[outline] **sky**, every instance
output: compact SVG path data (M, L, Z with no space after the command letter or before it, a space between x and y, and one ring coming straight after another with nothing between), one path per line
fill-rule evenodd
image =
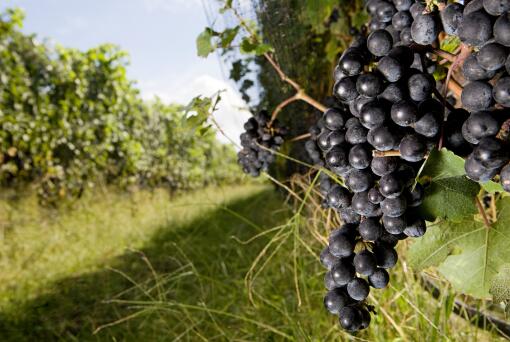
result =
M220 90L226 90L215 117L225 133L236 141L249 114L245 109L245 105L232 82L228 80L228 71L219 61L217 55L213 54L206 59L197 56L195 42L197 36L208 25L204 7L210 12L211 7L216 0L5 0L0 3L0 10L10 7L20 7L25 11L26 17L23 31L27 33L36 33L39 39L46 39L53 43L84 50L105 43L114 43L129 52L131 64L128 69L128 74L131 79L136 80L143 97L149 99L158 96L166 102L174 102L186 105L194 96L203 95L209 96ZM218 134L220 141L228 142L226 138Z

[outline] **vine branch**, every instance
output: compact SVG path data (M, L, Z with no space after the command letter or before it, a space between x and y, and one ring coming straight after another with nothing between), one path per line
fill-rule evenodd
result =
M491 225L489 221L485 211L478 197L475 197L475 200L477 208L483 219L485 225L487 229L491 228Z
M287 141L291 142L294 142L310 138L311 136L311 134L309 133L305 133L307 134L303 134L295 137Z
M265 58L276 72L282 81L288 84L295 89L296 93L294 96L281 103L274 111L270 122L269 123L269 127L273 123L280 111L287 105L292 102L297 100L301 100L307 103L322 112L326 112L327 108L319 102L307 94L300 84L295 81L287 75L269 52L265 52L263 55ZM232 5L231 9L238 20L240 24L248 33L253 39L257 39L257 35L249 26L244 19Z

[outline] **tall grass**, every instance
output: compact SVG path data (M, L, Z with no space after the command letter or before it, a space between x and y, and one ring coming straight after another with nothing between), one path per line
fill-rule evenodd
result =
M49 340L210 341L347 341L497 341L498 335L479 329L452 313L454 294L444 283L437 301L421 286L419 278L408 266L403 257L391 275L391 287L385 291L373 290L370 300L377 312L369 329L355 337L341 332L334 317L327 314L322 306L324 272L317 259L329 229L338 224L334 213L321 210L316 192L310 186L312 178L294 178L288 186L294 194L285 198L268 187L252 186L207 190L170 202L164 194L139 193L133 198L116 194L90 197L79 209L45 220L45 213L19 202L17 214L11 213L11 232L5 237L12 250L24 250L2 258L0 296L17 305L4 304L0 320L0 340ZM38 221L45 222L47 233L37 233ZM40 258L30 258L30 250L39 250ZM26 241L27 235L45 241ZM20 275L15 269L22 266L26 268ZM70 232L71 227L85 232Z

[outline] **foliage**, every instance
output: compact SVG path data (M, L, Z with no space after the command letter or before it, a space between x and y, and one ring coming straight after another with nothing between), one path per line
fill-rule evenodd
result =
M64 197L80 196L84 189L97 183L128 185L166 186L173 190L193 187L237 177L233 166L235 159L231 148L218 145L203 118L192 127L183 125L187 114L181 106L165 105L158 100L148 103L143 101L133 83L126 76L127 54L113 45L103 45L84 52L62 47L53 48L36 40L36 36L21 34L22 16L20 10L8 10L0 20L0 181L3 186L37 183L42 201L54 202ZM201 113L211 109L211 102L200 107ZM216 157L225 165L219 170L212 170L218 163Z
M474 200L480 189L478 184L470 180L465 176L464 165L464 160L443 148L441 151L433 150L427 160L424 168L421 174L421 181L427 184L424 203L422 204L421 209L424 217L430 221L440 218L446 220L457 220L461 219L467 215L474 215L476 211Z
M431 153L420 175L420 182L427 184L425 201L421 208L423 214L432 223L425 237L414 242L409 255L410 262L417 270L436 265L440 273L460 292L479 298L486 298L492 293L498 301L510 301L506 288L508 284L507 269L510 259L507 243L510 232L510 197L500 194L492 195L493 216L489 215L482 206L481 202L476 203L481 188L479 184L466 178L464 168L464 160L445 149Z

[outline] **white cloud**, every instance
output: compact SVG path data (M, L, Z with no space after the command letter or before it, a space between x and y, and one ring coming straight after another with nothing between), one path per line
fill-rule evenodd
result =
M180 79L179 86L167 87L159 87L156 82L140 84L143 97L147 99L151 99L155 96L161 97L162 101L186 104L194 97L198 95L210 96L223 89L222 99L218 106L218 110L214 114L216 121L228 137L239 143L239 136L243 129L243 125L250 115L246 105L236 90L228 83L210 75L204 74L196 77L187 82ZM223 142L228 143L228 139L218 132L218 139Z

